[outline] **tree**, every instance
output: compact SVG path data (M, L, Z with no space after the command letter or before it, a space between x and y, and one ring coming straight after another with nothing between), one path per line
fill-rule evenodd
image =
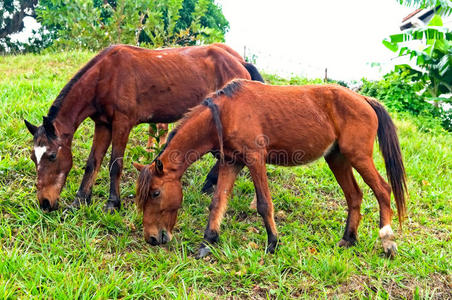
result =
M36 7L38 0L22 0L18 1L10 0L5 0L0 3L0 53L12 48L16 49L15 44L11 42L9 35L22 31L24 27L24 23L23 20L26 16L35 17L35 13L34 8Z
M404 56L408 57L415 62L416 66L411 66L407 64L402 64L395 67L398 72L409 75L412 80L422 83L424 91L424 95L430 100L434 101L437 107L439 102L450 102L450 98L440 97L443 94L452 93L452 33L448 28L444 27L440 14L446 15L452 13L452 2L443 0L431 1L433 0L415 1L406 0L400 2L409 5L415 4L421 7L428 5L433 5L436 9L437 14L433 17L428 26L406 30L402 33L392 35L382 43L389 49L398 53L399 56ZM412 40L421 41L424 45L420 48L405 43Z
M224 42L224 34L228 30L229 24L223 15L220 7L215 4L213 0L68 0L39 0L39 5L34 9L33 13L42 27L30 40L32 46L20 45L22 50L35 52L50 45L56 48L83 48L97 50L115 43L121 43L153 47L158 47L176 45L192 45L198 43ZM7 0L13 4L13 0Z

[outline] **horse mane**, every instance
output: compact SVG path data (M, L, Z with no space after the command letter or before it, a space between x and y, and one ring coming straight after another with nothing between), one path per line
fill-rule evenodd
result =
M77 81L89 70L101 59L109 52L117 46L113 45L103 50L99 53L80 69L62 89L57 97L52 104L49 110L47 117L49 121L53 121L56 117L60 109L64 102L65 98L72 88Z
M135 202L139 211L143 211L145 203L147 202L151 189L150 183L152 175L150 171L150 166L163 154L178 131L186 122L193 115L199 114L200 111L206 107L202 105L197 105L189 110L184 116L176 127L169 134L166 142L162 149L152 161L150 164L145 166L141 171L137 182Z
M178 131L186 122L193 115L199 114L199 112L206 106L204 106L200 104L194 107L193 107L186 112L183 117L178 123L176 127L170 132L167 138L167 140L165 144L161 150L151 163L153 162L160 157L169 145L169 144L174 137Z
M243 79L237 79L231 81L221 89L215 92L210 94L202 103L188 110L178 124L169 134L166 142L162 149L154 159L151 163L160 157L169 145L171 141L177 133L180 128L194 115L198 114L206 107L213 109L217 112L212 111L215 124L218 130L221 126L221 121L219 120L219 116L218 107L212 102L216 98L225 95L230 98L236 94L241 88L243 84ZM220 143L222 143L222 131L221 129L219 133Z
M149 166L145 166L141 171L137 182L136 191L136 204L139 211L143 211L144 210L144 206L147 201L148 200L151 189L150 183L152 174L151 174Z
M236 79L231 81L222 88L214 93L213 97L209 97L205 99L207 100L209 98L215 98L220 96L225 95L230 98L236 94L241 88L243 84L244 80L242 79Z

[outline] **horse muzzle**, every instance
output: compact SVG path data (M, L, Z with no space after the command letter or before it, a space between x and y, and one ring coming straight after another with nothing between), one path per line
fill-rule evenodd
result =
M155 246L160 244L164 244L168 243L171 239L171 234L169 234L166 230L162 229L163 230L160 230L157 236L158 237L153 236L149 236L149 237L147 240L147 241L150 245Z
M58 201L58 199L54 201L53 205L47 198L43 198L45 199L40 200L40 208L44 211L50 212L53 211L57 210L59 206Z

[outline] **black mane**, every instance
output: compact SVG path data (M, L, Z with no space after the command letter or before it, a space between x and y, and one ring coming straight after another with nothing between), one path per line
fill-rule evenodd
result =
M98 54L92 59L81 69L71 79L62 89L57 97L52 104L49 110L47 117L49 121L53 121L56 117L63 103L65 98L70 91L74 84L93 66L102 58L116 46L110 46L102 51Z
M242 88L243 80L239 79L238 80L234 80L230 82L225 86L221 89L215 92L216 97L217 96L226 95L227 97L231 97Z
M177 126L176 128L171 131L168 135L167 141L166 142L159 153L158 154L153 160L151 163L151 164L157 160L166 149L168 146L170 142L173 138L177 132L178 128Z

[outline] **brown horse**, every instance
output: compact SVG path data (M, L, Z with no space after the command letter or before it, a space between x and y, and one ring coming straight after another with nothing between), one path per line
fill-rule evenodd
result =
M348 216L344 235L338 246L351 246L357 241L357 230L361 217L360 210L362 195L353 175L352 168L357 170L376 195L380 208L380 234L385 254L394 256L397 250L391 225L392 213L390 202L391 188L377 171L372 158L374 142L377 135L396 202L400 223L405 215L405 172L395 127L387 112L379 102L336 85L284 86L272 86L244 80L235 80L192 110L171 135L166 148L152 164L145 166L133 163L140 173L137 185L137 205L143 212L144 238L153 245L168 242L182 201L181 177L188 166L207 152L216 151L221 160L217 187L211 204L208 223L199 255L203 256L209 253L208 243L214 243L218 240L220 225L237 174L245 165L249 168L257 196L257 211L263 218L268 236L268 252L273 253L277 244L277 232L274 219L273 206L267 181L266 163L288 166L300 165L324 157L342 189L348 205Z
M42 209L53 210L57 208L59 195L72 165L71 145L74 133L83 120L89 117L96 122L92 148L86 166L85 172L72 207L79 207L81 203L89 203L95 178L109 145L113 144L110 165L110 194L105 209L111 211L120 208L120 195L119 182L123 164L122 159L131 129L136 125L142 123L169 123L180 119L188 109L200 103L207 94L220 88L231 79L238 78L263 80L254 65L245 62L235 51L221 43L208 46L201 46L156 50L151 50L125 45L112 46L102 51L81 69L62 90L50 108L47 116L43 118L43 126L37 127L25 121L27 127L34 138L34 149L31 156L37 167L37 195Z

